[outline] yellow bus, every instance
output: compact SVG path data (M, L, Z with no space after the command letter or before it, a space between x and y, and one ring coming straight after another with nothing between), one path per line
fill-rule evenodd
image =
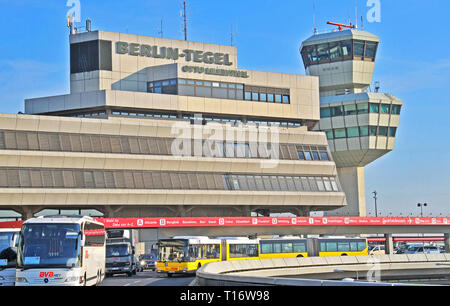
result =
M259 259L259 247L258 240L253 240L246 238L221 238L211 239L207 237L195 236L180 236L169 239L163 239L158 241L158 258L156 268L156 273L166 273L169 278L175 274L185 274L194 273L202 266L210 262L255 259Z
M260 252L259 259L276 258L289 258L308 257L308 249L307 251L308 239L292 238L281 238L279 239L268 239L260 240L259 244L260 248Z
M368 255L368 246L367 239L363 238L318 238L318 239L312 239L313 251L310 256L330 257L333 256L357 256Z
M170 277L175 274L183 274L194 273L202 266L211 262L221 261L222 255L221 239L211 239L207 237L197 236L180 236L169 239L163 239L158 241L158 256L156 268L156 273L166 273L168 277Z

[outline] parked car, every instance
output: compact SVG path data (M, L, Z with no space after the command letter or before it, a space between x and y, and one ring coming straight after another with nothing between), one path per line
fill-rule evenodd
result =
M440 251L439 247L435 246L425 246L421 245L417 246L409 246L405 253L408 254L439 254L440 252Z
M378 245L374 246L369 252L369 255L385 255L385 245Z
M139 261L145 271L147 269L155 270L156 268L156 264L157 258L155 253L150 253L152 254L144 254L139 257Z

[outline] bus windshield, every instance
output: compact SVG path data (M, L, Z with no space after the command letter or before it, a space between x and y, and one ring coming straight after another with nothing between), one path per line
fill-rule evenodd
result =
M107 243L106 248L106 256L107 258L114 257L125 257L130 255L130 250L129 245L125 244L118 244L108 245Z
M165 262L170 262L177 261L179 262L188 260L188 241L184 240L159 240L158 257L158 261Z
M79 266L80 236L81 238L80 227L78 224L26 224L23 228L19 243L18 258L18 268L24 268L47 267L64 267L71 268Z
M15 267L16 265L16 260L17 256L16 251L13 245L13 243L14 235L18 233L12 232L3 232L1 233L0 234L0 271L7 268Z

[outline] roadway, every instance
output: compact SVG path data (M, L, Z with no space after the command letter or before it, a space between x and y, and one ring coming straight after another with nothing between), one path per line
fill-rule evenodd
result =
M180 276L176 275L170 278L161 275L157 275L157 273L152 271L146 271L142 272L138 272L137 275L128 278L125 274L121 275L115 275L112 277L108 277L104 280L100 286L129 286L133 287L148 286L187 286L194 280L195 276Z

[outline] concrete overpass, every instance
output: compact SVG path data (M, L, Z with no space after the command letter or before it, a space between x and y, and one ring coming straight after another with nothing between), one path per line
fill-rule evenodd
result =
M441 217L431 218L409 217L286 217L200 217L196 218L98 218L97 220L105 224L105 228L118 229L139 229L139 237L141 242L154 243L158 240L182 235L203 236L232 236L265 235L350 235L373 234L382 234L386 240L386 254L393 254L393 234L443 234L446 252L450 254L450 218ZM20 227L22 222L0 224L0 227Z

